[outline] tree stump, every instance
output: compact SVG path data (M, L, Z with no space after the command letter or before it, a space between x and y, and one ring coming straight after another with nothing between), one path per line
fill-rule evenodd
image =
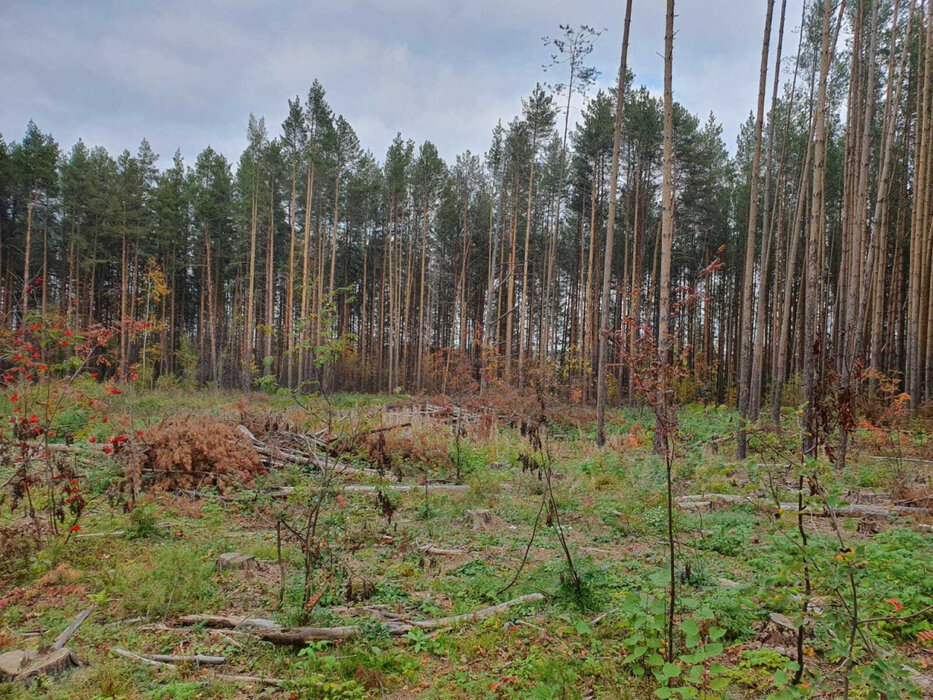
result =
M252 571L258 569L258 561L252 554L232 553L224 553L219 556L216 561L216 569L218 573L231 570Z
M40 674L51 675L59 673L78 664L70 649L60 648L41 655L35 650L17 650L0 654L0 677L4 680L24 680Z

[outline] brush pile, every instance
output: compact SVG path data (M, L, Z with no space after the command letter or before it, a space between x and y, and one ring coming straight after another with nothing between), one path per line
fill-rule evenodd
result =
M233 426L206 416L173 416L150 428L137 438L127 443L121 451L125 475L135 491L143 489L157 491L192 490L213 486L222 492L228 488L251 483L253 477L265 471L261 456L247 437Z

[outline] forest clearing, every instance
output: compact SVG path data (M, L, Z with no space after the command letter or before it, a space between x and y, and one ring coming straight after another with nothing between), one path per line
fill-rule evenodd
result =
M0 135L0 697L111 700L268 697L301 700L448 698L582 700L694 698L736 700L933 698L933 0L707 0L697 3L580 0L580 10L607 24L565 23L565 3L543 0L338 3L229 3L221 13L207 3L27 3L12 0L0 29L0 126L27 124L21 138ZM34 117L74 145L66 150Z
M82 665L59 677L0 684L4 697L286 697L641 698L669 686L681 697L840 697L851 600L845 577L854 566L861 633L874 646L851 671L853 697L867 697L881 681L889 697L907 697L917 685L929 692L933 540L931 421L888 413L894 423L858 429L845 472L814 464L818 492L798 491L792 430L750 438L770 456L738 462L724 445L734 437L735 410L691 405L679 409L674 454L677 611L675 664L664 662L668 571L664 459L652 450L654 416L644 407L611 410L606 448L594 448L595 411L502 391L498 402L435 403L423 398L336 395L326 400L216 392L130 391L108 399L106 412L64 411L54 418L52 431L74 431L80 438L51 457L66 519L38 552L3 528L3 577L17 580L0 599L4 651L47 645L89 604L95 608L67 646ZM793 687L798 624L805 628L802 690ZM54 520L38 485L32 491L39 528ZM15 474L17 449L6 446L2 478ZM474 620L475 612L517 599L516 605ZM800 526L809 542L800 550ZM161 466L167 452L176 466Z

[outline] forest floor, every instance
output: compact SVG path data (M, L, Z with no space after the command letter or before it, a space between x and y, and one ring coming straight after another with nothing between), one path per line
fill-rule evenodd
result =
M395 397L345 396L324 400L177 390L127 393L114 404L120 420L145 433L166 416L184 416L188 424L245 423L260 441L280 430L357 439L339 458L364 472L339 475L321 503L315 532L310 601L306 600L302 549L286 529L278 547L276 518L302 524L321 489L320 471L288 464L223 489L142 488L133 507L112 497L124 468L119 453L82 462L85 510L73 535L50 538L0 590L0 652L47 645L91 602L97 606L69 643L81 665L62 674L0 684L3 698L574 698L719 697L841 697L842 672L849 670L852 698L869 697L874 683L922 684L933 674L933 613L933 511L825 517L825 506L915 504L930 506L933 442L930 421L906 421L893 441L870 426L859 430L844 473L822 463L808 465L826 495L801 518L809 541L805 574L797 516L785 503L797 501L797 468L783 462L779 439L762 455L740 462L734 458L734 413L728 408L681 407L674 475L678 602L675 664L663 663L668 557L665 461L651 451L652 413L638 409L612 409L607 448L593 446L594 412L575 406L547 408L547 426L471 409L458 440L447 409L428 416ZM357 626L352 638L284 646L260 639L253 628L213 629L211 624L182 624L190 613L272 619L283 628ZM491 616L392 635L394 624L464 614L535 592L541 595ZM875 654L857 642L856 659L846 660L850 572L854 577L862 617L886 618L866 625ZM187 661L159 667L115 654L114 647L140 654L225 656L226 664L201 668ZM791 687L805 575L811 577L803 684ZM218 572L216 562L226 552L253 556L247 567ZM222 674L282 679L279 686L222 678ZM580 584L575 585L561 541L562 532ZM549 468L556 513L545 504Z

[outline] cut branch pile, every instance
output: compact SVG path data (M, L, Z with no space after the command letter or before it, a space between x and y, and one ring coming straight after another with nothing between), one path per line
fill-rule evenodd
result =
M142 488L160 490L195 489L212 486L222 491L231 486L250 483L254 476L264 471L261 457L250 442L233 427L206 416L175 416L165 420L149 429L140 437L128 443L120 451L124 464L124 473L136 491Z
M265 441L258 439L245 425L238 425L236 429L240 436L247 440L269 468L282 468L289 465L308 466L321 471L332 470L337 474L379 476L376 470L354 468L329 456L325 440L318 434L304 434L286 430L268 431Z
M401 420L422 419L438 420L452 424L474 422L480 418L480 414L466 410L456 404L451 404L442 406L427 402L406 402L387 405L384 410L384 415L391 416L391 423Z

